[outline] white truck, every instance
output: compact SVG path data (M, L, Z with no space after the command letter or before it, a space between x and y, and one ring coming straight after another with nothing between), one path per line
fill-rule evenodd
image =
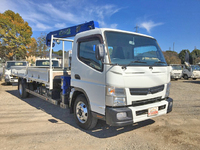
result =
M190 65L189 63L185 63L185 65L183 67L183 78L187 80L187 79L192 78L194 80L199 79L200 77L200 67L197 65Z
M191 65L192 70L192 74L191 78L194 80L199 79L200 77L200 66L196 65Z
M137 33L113 29L103 28L99 28L98 22L92 21L83 24L67 28L51 32L47 35L46 42L50 49L50 66L45 68L34 67L27 67L27 74L19 78L18 87L20 98L26 98L30 93L51 102L64 108L69 107L72 114L73 112L77 124L82 128L87 129L91 129L95 127L98 119L105 120L108 125L115 126L123 126L128 125L162 115L166 114L172 111L173 101L169 96L170 88L170 75L171 67L167 65L161 50L156 41L153 37ZM63 44L63 61L64 59L64 42L73 42L71 67L65 68L63 63L61 67L52 67L52 47L60 40ZM73 41L67 37L75 36Z
M27 65L28 67L28 62L26 61L6 61L5 66L3 68L3 75L5 82L5 84L9 84L18 82L18 76L20 75L24 75L26 70Z
M172 68L172 70L170 74L171 74L171 79L173 79L177 80L182 78L182 65L176 64L172 64L170 65Z

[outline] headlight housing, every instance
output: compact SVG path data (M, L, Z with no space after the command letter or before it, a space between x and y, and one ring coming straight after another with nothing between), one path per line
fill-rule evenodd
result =
M171 84L170 81L167 85L165 97L169 97Z
M112 97L112 102L113 100L112 105L115 106L125 106L126 104L126 96L125 89L123 88L119 88L108 86L107 86L106 90L107 88L106 94L107 92L107 96Z
M5 75L5 79L9 79L9 76L7 75Z

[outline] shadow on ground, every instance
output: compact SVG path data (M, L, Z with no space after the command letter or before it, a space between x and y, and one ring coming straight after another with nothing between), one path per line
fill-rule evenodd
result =
M200 81L198 80L194 80L190 81L192 80L186 80L188 81L184 81L182 82L187 82L196 84L200 84Z
M18 83L8 83L2 82L1 85L4 86L18 86Z
M127 132L146 126L153 124L156 121L150 120L152 119L144 121L131 125L122 127L112 127L106 124L105 121L99 120L96 127L92 130L84 130L79 127L75 122L73 114L70 114L70 113L69 109L63 109L58 106L52 104L39 98L32 96L30 98L20 99L18 100L21 100L32 106L45 112L51 115L56 119L51 119L47 120L53 123L58 123L57 118L58 119L76 128L80 129L80 130L89 134L95 137L100 138L106 138L111 137ZM17 97L18 97L18 91L16 90L11 90L9 91L5 91L7 92Z

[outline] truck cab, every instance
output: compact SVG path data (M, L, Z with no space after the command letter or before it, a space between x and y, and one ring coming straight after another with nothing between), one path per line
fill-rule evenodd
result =
M100 116L105 119L107 124L114 126L127 125L167 113L171 111L172 107L172 99L169 98L170 76L171 67L168 66L163 56L162 52L155 39L149 36L131 32L112 29L97 28L93 30L87 31L77 34L74 40L74 45L72 51L72 62L71 77L72 95L76 95L77 93L82 93L87 99L88 106L95 116ZM101 58L99 58L95 49L94 48L99 46L103 48ZM74 106L74 113L79 112L78 107ZM79 114L77 114L78 119L84 122ZM75 105L73 97L72 96L71 105Z
M192 76L191 76L193 80L199 79L200 77L200 66L198 65L191 65L192 72Z

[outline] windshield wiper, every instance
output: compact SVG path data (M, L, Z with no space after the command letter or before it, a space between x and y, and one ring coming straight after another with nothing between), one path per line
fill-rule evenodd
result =
M128 64L124 66L122 66L122 69L126 69L127 66L129 66L134 63L147 63L147 62L136 60L138 61L132 61Z
M152 65L159 64L166 64L166 62L159 61L157 62L156 62Z
M110 65L115 66L120 64L114 63L115 64L111 63L107 63L101 62L106 65Z

